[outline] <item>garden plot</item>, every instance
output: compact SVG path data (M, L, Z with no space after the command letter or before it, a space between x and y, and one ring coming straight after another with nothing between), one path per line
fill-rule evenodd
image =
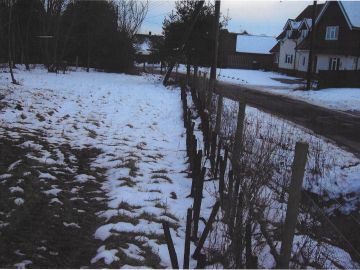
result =
M9 216L28 208L28 191L46 200L46 205L56 205L61 209L67 207L68 212L54 214L45 206L43 212L55 216L64 230L72 230L76 232L73 237L77 239L82 235L87 239L92 239L94 243L76 265L98 267L135 267L139 266L154 267L169 267L170 263L161 224L164 219L169 222L181 266L185 227L186 210L193 201L186 196L190 193L191 182L187 175L185 141L180 100L180 90L163 88L157 77L147 77L80 71L67 74L51 74L42 69L36 69L29 72L17 70L15 75L21 86L14 86L9 83L8 74L2 73L0 83L3 107L1 111L1 139L4 145L12 144L14 149L19 149L19 157L4 161L0 174L2 191L10 198L6 211L1 211L1 232L14 225L2 216ZM41 257L48 258L49 250L39 237L39 246L32 246L30 240L25 248L21 249L21 241L7 252L18 254L5 265L11 267L18 263L35 267L47 266L47 260L41 263L36 248L42 251ZM63 243L62 248L51 253L54 257L62 258L67 246ZM85 214L87 220L82 223L76 221L77 212ZM59 260L54 264L61 267L74 265ZM36 184L37 190L26 189L26 183ZM22 178L12 173L15 167L20 169ZM15 233L7 236L9 243L16 237ZM38 229L46 237L48 228ZM85 232L83 224L89 224Z

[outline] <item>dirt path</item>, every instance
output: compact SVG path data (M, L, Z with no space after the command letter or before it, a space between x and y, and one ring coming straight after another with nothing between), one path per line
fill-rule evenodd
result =
M345 148L359 157L360 155L360 141L359 137L360 131L360 116L344 112L329 109L286 97L272 94L253 89L249 86L229 84L230 83L218 82L217 93L233 100L241 100L252 106L281 117L311 130L317 134L321 135L334 141L340 146Z
M257 90L249 85L238 85L219 81L217 85L217 89L216 93L233 100L241 100L254 107L292 122L311 130L315 133L332 140L338 145L360 158L360 115L355 113L351 113L329 109L308 103L304 101L298 100L283 96ZM171 75L173 78L184 79L186 74Z

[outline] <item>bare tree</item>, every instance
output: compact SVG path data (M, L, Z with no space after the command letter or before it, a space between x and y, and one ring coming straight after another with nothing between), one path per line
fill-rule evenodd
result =
M43 50L45 55L46 67L48 65L49 71L53 71L54 66L56 70L58 49L59 39L61 20L61 15L66 6L68 1L64 0L41 0L44 7L44 14L41 15L42 21L42 27L43 35L52 37L52 48L53 50L52 57L50 56L51 54L49 51L49 39L45 39L45 45Z
M118 31L127 33L131 38L137 33L141 26L147 14L148 10L149 4L148 0L144 1L130 0L121 0L116 2L117 13L118 17Z

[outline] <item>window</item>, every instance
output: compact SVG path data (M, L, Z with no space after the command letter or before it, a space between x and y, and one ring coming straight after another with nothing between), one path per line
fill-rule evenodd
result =
M286 33L286 37L289 38L291 37L292 31L291 30L287 30Z
M330 57L329 64L329 70L339 70L340 64L340 59L335 57Z
M277 63L278 65L279 61L279 54L275 54L275 61L274 59L275 63Z
M327 26L326 29L326 34L325 39L328 40L338 40L339 26Z
M305 66L306 61L306 57L304 55L302 58L302 65Z
M287 63L292 64L293 62L293 55L286 54L285 57L285 63Z
M305 38L308 34L308 30L306 29L305 29L301 31L301 38Z

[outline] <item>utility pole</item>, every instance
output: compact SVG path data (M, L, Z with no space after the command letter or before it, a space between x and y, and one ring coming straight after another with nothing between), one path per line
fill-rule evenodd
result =
M312 21L310 37L310 42L309 57L308 61L307 78L307 82L306 89L309 90L310 90L311 86L312 73L313 57L313 49L315 37L316 33L315 28L316 17L317 1L313 1L313 8Z
M210 74L210 84L208 96L208 109L210 109L212 97L212 94L214 90L216 81L217 64L218 60L218 55L219 35L219 30L220 10L220 0L215 0L215 10L214 31L214 47L213 56Z
M182 41L180 44L178 52L178 54L181 54L183 51L185 47L186 43L190 37L191 34L196 23L201 10L205 2L206 1L198 1L196 7L195 7L193 15L191 19L192 20L190 25L189 28L187 28ZM175 59L172 59L169 65L168 71L167 72L165 76L163 81L163 85L166 85L168 80L169 79L172 72L173 68L175 64Z

